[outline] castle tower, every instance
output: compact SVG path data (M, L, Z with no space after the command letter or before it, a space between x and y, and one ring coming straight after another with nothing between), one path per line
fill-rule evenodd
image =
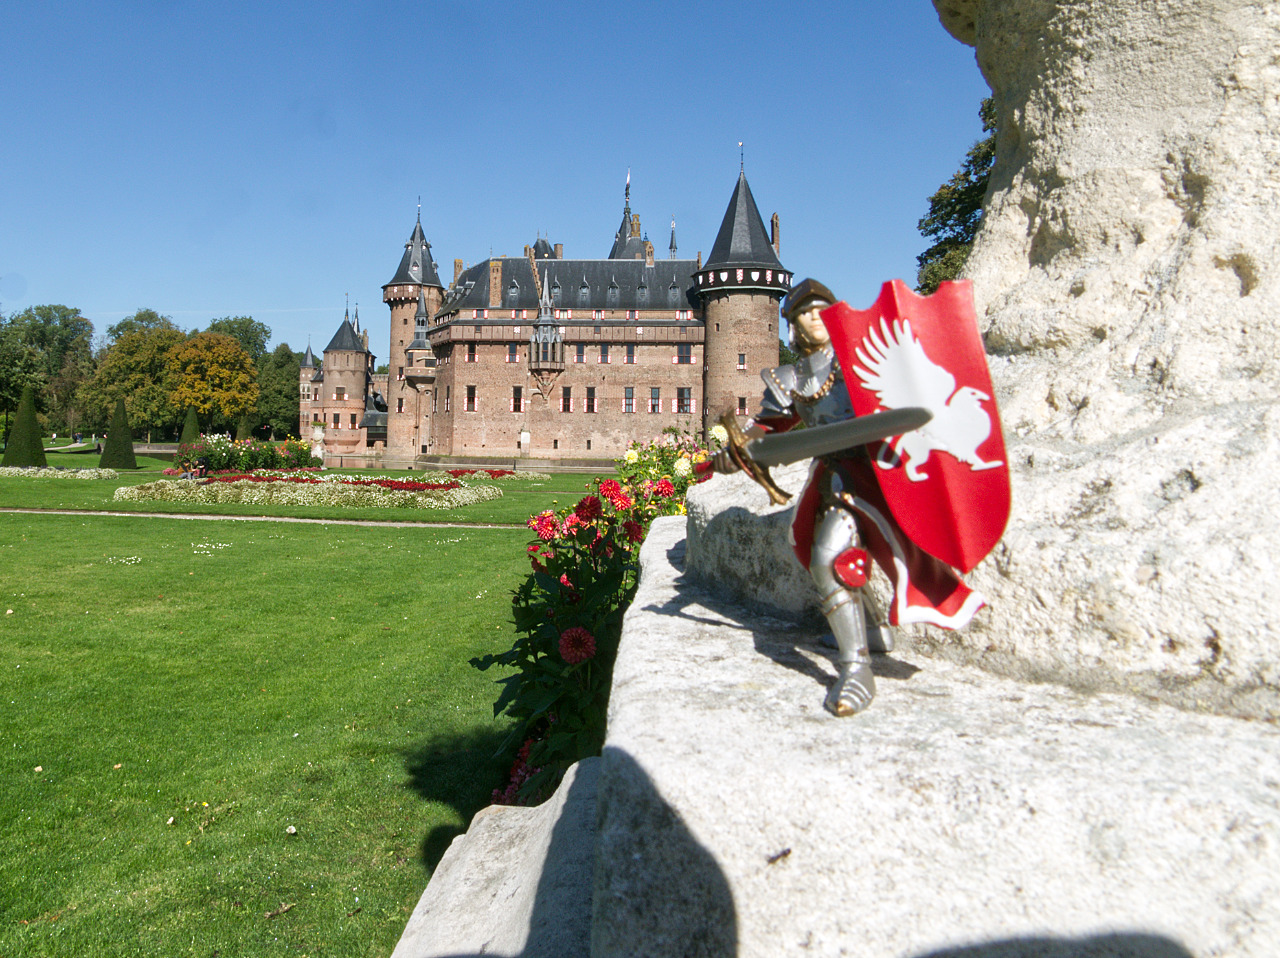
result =
M364 454L367 435L362 427L369 388L372 382L372 355L367 351L348 314L344 314L344 320L324 351L322 373L318 384L321 394L319 406L326 423L326 464L336 464L339 456Z
M311 429L310 424L313 418L312 409L319 410L315 401L319 395L320 384L312 385L320 373L309 342L299 370L299 408L298 437L304 440L309 440Z
M387 453L390 458L413 459L425 444L430 425L422 419L430 408L430 401L424 402L433 387L412 372L432 355L425 336L429 319L440 307L444 291L422 229L419 208L418 218L395 275L383 288L383 299L390 309L390 349L387 400Z
M792 276L779 260L765 228L744 173L740 175L707 262L695 274L696 289L704 304L705 330L703 381L703 427L708 430L725 411L732 411L743 420L761 392L760 369L779 365L779 303L789 288Z

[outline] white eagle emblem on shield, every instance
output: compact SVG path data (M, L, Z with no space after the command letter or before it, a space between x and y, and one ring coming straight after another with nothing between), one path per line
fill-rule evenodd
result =
M991 399L988 394L971 386L956 387L956 377L945 368L929 359L921 343L912 333L910 320L896 320L890 325L882 317L878 329L873 326L854 351L858 361L853 370L865 388L876 395L882 408L891 409L922 405L932 413L932 420L923 427L906 433L882 447L876 463L883 469L895 466L885 455L889 449L904 459L905 476L914 483L929 478L922 470L935 450L948 453L975 471L1001 467L1003 460L984 461L977 452L992 432L992 420L982 403Z

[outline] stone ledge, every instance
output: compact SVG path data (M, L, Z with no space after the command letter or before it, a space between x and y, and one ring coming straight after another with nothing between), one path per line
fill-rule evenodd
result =
M658 519L643 547L641 588L627 616L615 674L600 782L592 934L592 955L838 955L988 958L998 956L1272 956L1280 936L1280 731L1269 724L1188 712L1121 694L1083 694L1057 685L1028 685L913 652L878 658L879 695L869 713L837 721L822 710L820 699L834 669L811 633L728 602L689 583L683 575L684 522Z

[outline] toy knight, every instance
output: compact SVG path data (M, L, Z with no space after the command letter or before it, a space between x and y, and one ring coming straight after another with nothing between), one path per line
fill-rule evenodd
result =
M839 717L865 711L876 693L871 654L892 651L892 633L869 613L865 587L873 558L893 587L889 623L925 622L951 629L965 624L984 602L962 582L951 565L972 568L975 545L962 555L946 543L926 552L918 541L932 535L908 535L895 515L911 514L912 502L892 504L885 498L883 469L903 473L902 449L920 450L925 463L933 450L948 452L945 440L929 445L928 422L947 412L948 400L967 392L951 388L940 398L911 401L910 389L887 386L897 372L913 379L927 365L936 370L935 383L948 372L929 361L909 322L890 325L877 313L865 339L840 327L844 317L859 317L817 281L808 278L791 289L781 305L799 361L762 372L766 388L761 408L747 434L733 428L729 445L713 462L716 472L732 472L745 467L782 502L761 463L793 461L801 456L773 449L771 461L761 454L773 443L806 444L814 460L808 481L796 505L791 527L792 547L814 580L837 647L838 674L825 699L825 708ZM915 460L907 462L909 484L929 479ZM1003 461L979 459L974 453L972 469L1002 467ZM809 428L778 441L769 435L787 431L800 422ZM859 380L851 391L844 375L850 368ZM885 290L903 299L901 285L886 284ZM1004 507L1007 518L1007 472L990 486L1005 482ZM924 505L926 523L933 510L951 508ZM969 387L969 393L988 400L990 395ZM1001 455L1004 447L997 428L993 429ZM933 462L936 482L947 481ZM840 344L833 342L832 329L842 334ZM849 425L862 430L854 439ZM987 426L996 425L994 409ZM916 303L929 302L905 293ZM835 432L835 442L821 437ZM897 435L895 443L879 441ZM908 499L920 490L907 489Z

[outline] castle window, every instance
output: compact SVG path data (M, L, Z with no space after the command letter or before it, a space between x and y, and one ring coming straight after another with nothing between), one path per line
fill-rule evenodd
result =
M586 387L586 402L585 413L596 413L596 387Z
M633 343L626 344L625 364L635 364L635 344Z
M404 398L397 398L397 413L404 413Z
M571 391L571 387L566 386L562 387L561 412L572 412L573 407L573 403Z
M404 380L405 377L404 372L404 367L398 367L398 380Z
M597 320L603 319L603 310L597 310L592 311L592 319Z
M598 362L602 364L610 364L610 344L606 343L601 343L600 348L600 353Z
M577 343L575 349L575 363L585 363L585 343Z
M335 429L341 429L340 418L340 414L334 412L333 417L333 424Z
M693 364L692 344L685 343L681 343L676 346L677 352L672 362L679 364Z
M675 412L679 414L692 414L692 391L691 387L680 387L676 389L677 395Z
M476 386L469 384L466 388L466 401L465 412L476 412Z
M691 311L687 310L676 310L676 318L679 320L687 320L691 318Z
M431 409L433 415L438 412L438 394L433 393L432 398L432 405Z
M477 347L475 343L468 343L465 362L470 363L475 363L477 360Z
M510 363L516 363L518 360L518 344L510 343L508 346L506 362Z
M633 309L626 311L626 318L630 320L638 319L638 311Z
M336 387L332 398L336 401L342 401L346 399L346 392L344 387Z
M651 387L651 394L649 404L649 412L652 414L661 412L661 396L659 387Z
M350 421L350 428L354 429L357 428L357 414L352 413L349 417Z
M522 386L512 386L511 412L523 412Z
M629 386L624 388L623 413L634 413L634 387Z
M746 397L737 397L737 415L747 415L747 401Z
M445 407L444 411L447 415L450 411L451 405L451 387L446 385Z

